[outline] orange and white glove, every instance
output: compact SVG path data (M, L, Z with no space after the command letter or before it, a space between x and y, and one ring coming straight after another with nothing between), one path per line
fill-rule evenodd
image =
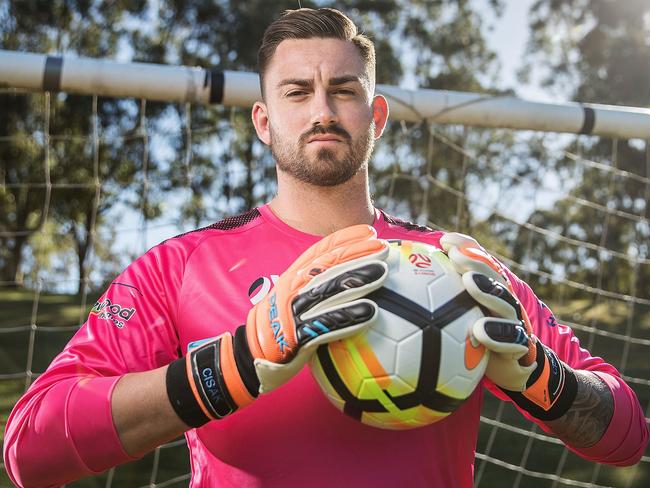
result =
M211 420L222 418L249 404L261 393L266 393L282 385L299 372L320 345L353 335L374 321L379 313L375 303L363 297L381 286L387 275L388 246L385 240L377 239L375 230L367 225L356 225L331 234L307 249L279 278L273 290L249 311L246 323L236 329L234 336L227 332L219 336L190 344L187 356L171 363L167 372L167 393L174 410L187 425L197 427Z
M463 283L470 295L486 309L496 316L480 318L471 329L471 336L492 352L486 370L486 376L519 406L540 420L554 420L564 415L574 401L577 389L577 383L574 371L558 358L554 351L543 344L533 333L533 327L526 311L518 299L511 282L502 265L471 237L456 233L448 233L441 238L440 243L454 267L462 276Z

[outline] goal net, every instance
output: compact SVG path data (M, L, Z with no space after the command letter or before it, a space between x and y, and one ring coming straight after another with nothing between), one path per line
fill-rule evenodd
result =
M0 311L0 433L15 402L84 322L90 307L109 281L134 258L162 240L267 201L274 192L273 159L252 132L246 106L251 95L224 91L223 98L232 97L232 107L208 104L197 91L193 99L172 103L159 96L125 92L118 98L103 96L116 94L96 91L81 95L52 91L27 92L24 88L57 90L65 86L28 86L19 83L0 92ZM431 109L426 99L384 86L389 102L399 107L377 147L370 170L372 190L376 205L399 217L439 229L472 234L530 285L553 310L560 322L571 326L585 348L616 366L635 391L647 413L650 408L650 378L646 364L650 349L650 207L650 145L639 136L641 119L628 123L625 117L650 116L642 110L622 109L611 116L615 127L632 127L628 133L612 134L596 108L575 126L570 112L590 113L574 106L552 107L556 122L521 108L516 100L495 101L496 118L487 120L470 111L453 118L485 97L471 94L443 94L449 105ZM636 467L614 468L586 462L522 417L513 407L485 393L475 467L475 486L638 487L650 484L650 458L647 453ZM184 439L177 439L134 462L68 486L186 486L189 479L189 461ZM0 464L0 486L11 486L4 465ZM587 135L551 132L592 132Z

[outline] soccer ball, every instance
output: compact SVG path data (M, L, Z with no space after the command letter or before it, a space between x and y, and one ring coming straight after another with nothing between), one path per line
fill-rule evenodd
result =
M340 410L365 424L386 429L409 429L434 423L448 416L473 392L485 372L489 351L468 337L469 328L484 315L478 304L466 292L459 275L441 250L425 243L403 240L391 242L388 260L389 272L383 287L368 296L379 306L379 316L373 326L354 336L319 347L310 364L312 374L329 400Z

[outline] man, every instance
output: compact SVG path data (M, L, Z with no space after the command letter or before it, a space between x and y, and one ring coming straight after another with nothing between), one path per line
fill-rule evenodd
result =
M613 367L583 350L567 327L546 325L551 315L529 288L469 238L456 234L447 235L392 218L371 206L366 168L375 141L382 133L389 113L385 98L374 94L374 48L347 17L332 9L290 11L268 28L258 55L263 100L254 105L252 115L258 137L271 147L277 163L278 193L270 204L159 244L125 270L98 301L84 326L15 407L8 422L5 444L5 463L13 481L22 486L54 486L136 458L184 432L191 452L192 486L471 486L482 393L479 388L456 412L442 422L410 431L387 431L368 427L339 413L322 394L304 365L319 344L352 334L373 322L377 307L364 296L380 286L386 275L386 239L415 239L445 248L472 295L495 314L473 326L473 338L492 350L485 385L502 399L513 401L527 417L561 437L569 447L587 459L619 465L637 463L648 441L648 432L638 400ZM279 275L272 290L264 286L273 275Z

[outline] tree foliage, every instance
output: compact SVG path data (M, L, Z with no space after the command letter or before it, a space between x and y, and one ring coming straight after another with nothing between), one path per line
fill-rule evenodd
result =
M648 296L650 289L650 271L648 266L635 263L649 257L648 240L650 233L647 222L650 212L648 205L649 188L647 181L634 176L648 177L648 155L645 145L639 141L616 141L595 139L567 146L567 151L587 159L608 164L612 168L630 173L633 177L624 177L619 173L586 167L577 174L571 169L576 167L573 156L549 161L559 173L573 171L570 177L576 180L568 198L558 201L552 209L535 212L530 221L540 227L551 229L565 237L615 252L581 248L559 239L538 239L532 249L532 260L548 271L550 267L543 262L565 263L568 274L580 283L622 293ZM531 9L531 40L529 46L529 69L536 68L549 88L571 90L573 99L582 102L616 104L645 107L650 106L650 25L647 20L650 13L650 4L643 0L620 2L605 0L538 0ZM514 248L521 250L527 231L523 230ZM585 200L597 205L584 205Z
M21 262L32 234L42 228L45 212L58 225L49 231L65 234L74 244L79 278L88 275L88 258L98 232L114 224L111 216L123 205L144 209L146 218L158 217L166 200L168 208L178 206L178 221L199 225L268 201L275 191L274 164L269 149L256 139L248 111L221 107L185 106L148 103L144 115L139 104L131 100L99 99L94 110L91 98L53 94L50 101L49 140L45 141L44 101L37 97L5 96L12 116L1 120L0 134L12 134L12 139L0 145L5 187L0 193L2 254L0 264L4 281L20 282ZM2 49L6 49L197 66L229 70L255 71L257 50L268 22L286 9L297 8L295 0L238 2L222 0L101 1L58 1L12 2L1 15L6 21L0 29ZM496 59L483 38L483 21L472 1L347 0L301 2L304 7L333 6L344 10L377 45L377 82L381 83L489 92L497 69ZM415 219L430 214L433 222L449 227L470 225L470 212L464 207L461 220L454 220L445 208L456 208L460 200L439 188L428 188L427 177L443 178L453 188L463 191L467 174L463 171L462 155L443 144L430 145L432 127L425 125L410 127L406 137L399 123L392 123L381 142L370 174L378 201L390 209L400 209ZM497 158L502 148L491 133L467 135L454 129L444 136ZM416 177L408 184L390 179L395 170ZM500 0L490 0L489 5L497 13L503 5ZM46 164L53 190L44 185ZM45 252L47 239L39 239L39 248ZM160 134L156 141L144 139L149 134ZM401 154L400 160L390 159L390 154ZM53 238L50 252L58 252ZM488 169L480 177L491 177ZM98 129L99 140L91 136Z
M11 136L7 142L0 145L0 158L5 186L0 192L0 223L2 247L0 270L3 281L18 284L22 283L22 260L30 237L37 231L64 233L74 242L79 278L87 277L88 255L94 244L94 229L101 226L103 214L123 199L136 177L138 168L119 140L106 146L92 148L92 98L55 94L50 98L8 94L3 97L7 116L2 118L0 133ZM0 45L4 49L96 57L115 57L129 33L122 25L125 19L136 20L144 16L146 1L59 1L10 2L3 16L5 21L0 29ZM96 110L97 128L109 131L119 129L128 137L132 102L101 99ZM43 227L46 217L60 224L57 228ZM57 246L42 246L46 239L40 239L41 252L53 251ZM101 189L94 184L100 180L103 184Z

